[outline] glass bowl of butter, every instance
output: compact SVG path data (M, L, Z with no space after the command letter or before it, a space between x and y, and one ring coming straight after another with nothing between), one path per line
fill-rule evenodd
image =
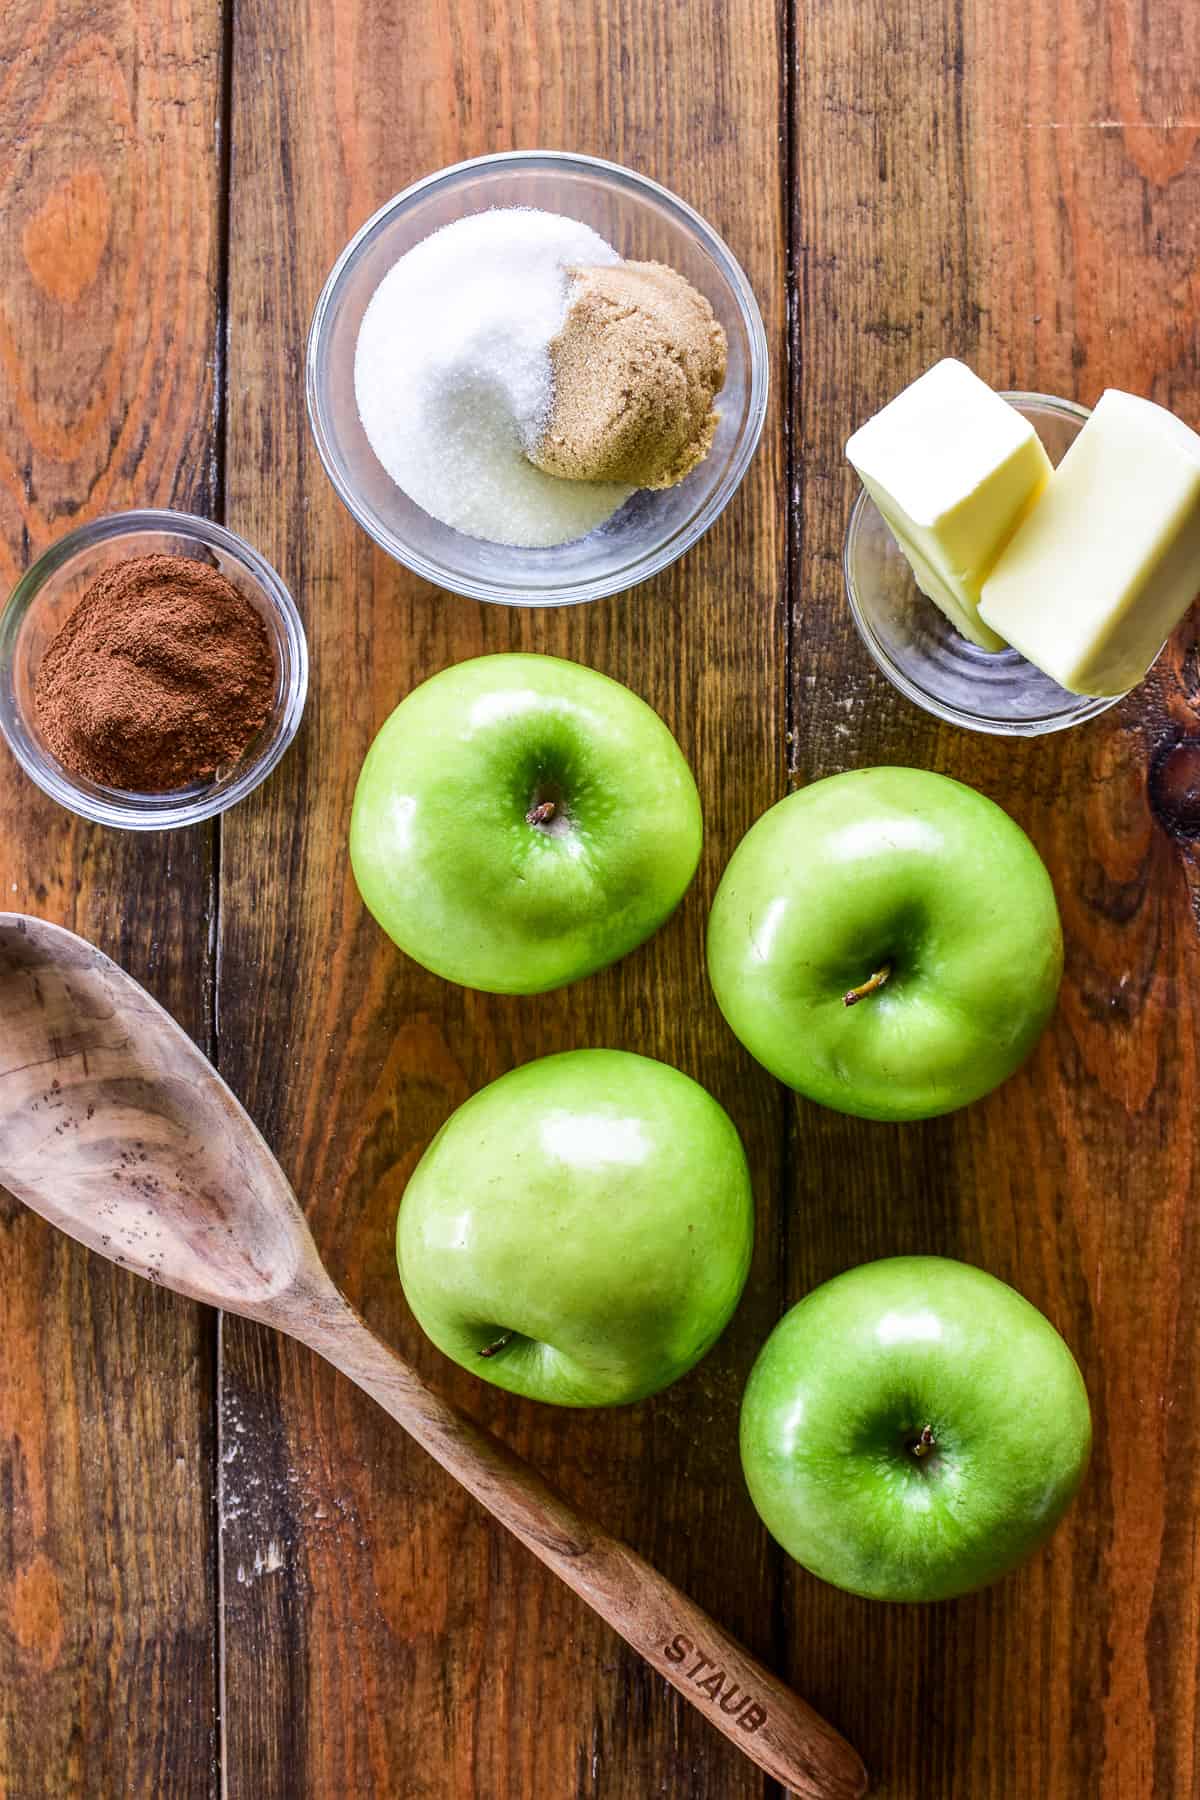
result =
M1033 737L1079 725L1107 710L1122 696L1088 696L1068 691L1010 647L985 649L957 631L943 610L919 590L911 565L875 501L864 486L854 503L845 540L843 562L846 591L857 629L876 664L900 692L932 715L963 728L1000 736ZM1032 424L1052 464L1056 467L1089 418L1089 409L1070 400L1029 392L1007 392L1000 396Z

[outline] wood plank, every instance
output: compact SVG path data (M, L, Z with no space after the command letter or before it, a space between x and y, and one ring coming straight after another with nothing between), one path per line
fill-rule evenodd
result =
M711 218L746 264L765 312L779 378L785 316L777 21L767 0L693 6L649 0L391 6L372 0L290 9L248 0L235 17L230 391L238 403L228 470L228 514L295 580L311 631L315 689L301 743L272 785L226 822L222 855L220 1063L279 1149L335 1273L375 1323L445 1391L489 1423L768 1657L774 1648L774 1556L753 1517L736 1468L736 1406L754 1352L777 1312L779 1095L738 1051L705 998L701 940L709 895L737 836L783 788L784 457L779 408L742 494L703 546L663 579L617 601L543 616L479 607L431 590L375 554L338 507L306 437L300 364L309 311L333 256L371 209L417 176L465 156L512 145L559 144L624 160L669 183ZM359 1398L303 1353L228 1320L223 1362L226 1769L231 1793L441 1796L759 1796L761 1779ZM626 1413L577 1415L516 1403L451 1368L423 1343L404 1307L390 1245L397 1201L422 1147L453 1106L485 1081L533 1055L587 1043L637 1048L689 1068L729 1104L753 1155L760 1212L759 1258L736 1327L704 1366L669 1395ZM699 773L709 831L702 875L682 912L652 944L611 973L538 1001L502 1001L449 988L404 961L364 914L351 881L344 841L357 767L375 729L411 685L455 659L510 647L566 653L627 681L661 710Z
M1200 425L1200 360L1195 327L1200 206L1199 20L1191 0L1169 0L1149 10L1032 0L879 6L799 0L794 61L797 423L801 455L794 677L797 779L878 761L931 765L983 788L1029 828L1057 882L1068 940L1066 981L1057 1020L1027 1072L970 1112L921 1128L864 1127L798 1107L791 1213L807 1208L818 1229L789 1239L792 1296L856 1260L916 1249L957 1254L1013 1281L1061 1327L1081 1358L1096 1412L1094 1471L1067 1528L1025 1572L982 1597L935 1609L883 1609L840 1596L794 1570L786 1597L795 1670L824 1669L813 1694L842 1720L896 1799L1182 1795L1196 1792L1199 1598L1194 1553L1200 1462L1195 1144L1197 944L1194 749L1162 763L1176 740L1195 745L1195 623L1184 628L1146 687L1095 725L1024 747L938 727L888 688L855 640L837 562L854 483L841 455L848 430L941 354L961 355L993 383L1095 400L1107 384L1148 394ZM1174 834L1163 825L1173 795L1182 814Z
M0 1793L21 1800L79 1795L207 1795L213 1791L215 1695L212 1494L213 1321L93 1259L0 1193ZM158 502L208 511L214 498L219 182L213 149L219 110L221 21L218 0L9 0L0 23L0 182L5 228L0 235L0 583L5 589L30 559L76 521L133 504ZM83 827L41 796L5 753L0 758L0 904L52 918L79 930L132 969L203 1043L209 1031L208 939L213 883L211 831L148 839Z

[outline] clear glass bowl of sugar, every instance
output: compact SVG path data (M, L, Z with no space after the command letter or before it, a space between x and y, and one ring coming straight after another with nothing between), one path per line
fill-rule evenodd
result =
M909 564L873 500L863 488L854 504L845 538L843 564L846 592L858 632L879 668L899 691L930 714L959 727L998 736L1033 738L1087 722L1116 703L1116 697L1087 697L1067 691L1010 647L993 654L962 638L939 608L918 589ZM1053 465L1058 464L1090 415L1088 409L1072 401L1035 393L1009 392L1002 396L1035 426Z
M761 316L746 276L721 238L697 213L661 186L631 171L598 159L555 151L500 153L449 167L413 185L381 208L350 241L328 277L314 312L307 350L307 400L314 438L330 480L353 517L384 550L428 581L462 595L500 604L546 606L594 600L629 588L653 576L686 552L720 515L738 488L761 435L768 395L768 352ZM728 364L725 384L716 402L719 419L712 449L674 489L636 491L612 517L577 541L531 550L465 535L433 518L397 486L375 455L360 420L355 392L355 356L360 326L373 293L401 256L441 227L475 212L528 206L583 222L627 259L664 262L706 296L727 337Z

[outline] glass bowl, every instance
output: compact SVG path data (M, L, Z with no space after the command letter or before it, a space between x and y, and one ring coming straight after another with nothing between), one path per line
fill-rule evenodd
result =
M846 591L857 628L874 661L898 690L933 716L967 729L1002 736L1029 737L1052 733L1090 720L1114 705L1120 696L1092 697L1070 693L1009 647L997 653L986 652L960 636L939 608L918 589L910 567L878 509L864 488L853 507L845 539L843 562ZM1067 400L1034 393L1008 392L1002 396L1034 425L1056 467L1090 415L1087 408Z
M304 629L294 601L278 575L252 547L227 529L201 518L166 510L135 510L104 517L77 528L52 545L20 579L0 617L0 730L23 769L42 790L72 812L97 823L133 830L168 829L192 824L226 811L256 788L278 764L298 730L307 692L308 658ZM266 625L275 654L277 677L274 710L234 767L212 779L166 793L135 793L108 787L67 771L39 732L34 709L35 683L43 654L86 590L106 568L133 556L167 554L203 561L226 577L256 609Z
M432 583L463 595L500 604L542 606L589 601L626 589L661 571L693 545L721 513L742 480L761 433L767 404L768 354L762 320L747 278L724 242L692 209L658 184L619 166L595 158L558 152L520 151L487 156L447 168L407 188L369 219L338 258L317 302L308 340L307 393L311 426L325 469L345 505L365 531L389 554ZM710 455L674 489L636 492L612 518L575 543L527 550L472 538L432 518L395 485L375 456L358 417L353 378L358 329L374 290L399 257L435 230L468 214L509 205L538 208L586 222L627 258L668 263L707 297L728 338L728 377L717 403L720 420Z

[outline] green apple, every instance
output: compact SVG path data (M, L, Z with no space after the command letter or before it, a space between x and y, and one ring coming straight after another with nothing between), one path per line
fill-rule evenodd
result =
M741 1412L741 1455L752 1499L767 1528L788 1553L818 1577L870 1598L905 1601L945 1599L992 1582L1028 1557L1053 1531L1081 1483L1091 1446L1090 1410L1082 1377L1065 1342L1041 1313L1011 1288L978 1268L938 1257L901 1257L855 1267L813 1291L780 1320L750 1374Z
M909 1120L944 1114L977 1099L1006 1079L1030 1053L1053 1009L1062 972L1062 932L1050 877L1027 836L997 805L967 786L928 771L882 766L833 776L792 794L761 817L738 846L718 887L708 926L708 965L715 996L731 1028L758 1061L789 1086L824 1105L868 1119Z
M616 961L650 936L677 906L695 873L702 843L701 810L695 783L675 740L654 711L625 687L588 668L549 656L512 654L478 658L447 669L411 692L386 721L367 754L355 794L350 835L351 863L365 903L385 930L407 954L440 976L468 987L501 993L532 994L561 986Z
M419 1324L446 1355L488 1381L535 1399L577 1406L613 1405L637 1400L666 1386L698 1362L719 1336L737 1305L748 1271L753 1239L753 1199L739 1134L725 1112L698 1083L661 1062L619 1051L580 1050L527 1063L480 1090L453 1114L430 1145L403 1194L397 1229L398 1265L406 1296Z

